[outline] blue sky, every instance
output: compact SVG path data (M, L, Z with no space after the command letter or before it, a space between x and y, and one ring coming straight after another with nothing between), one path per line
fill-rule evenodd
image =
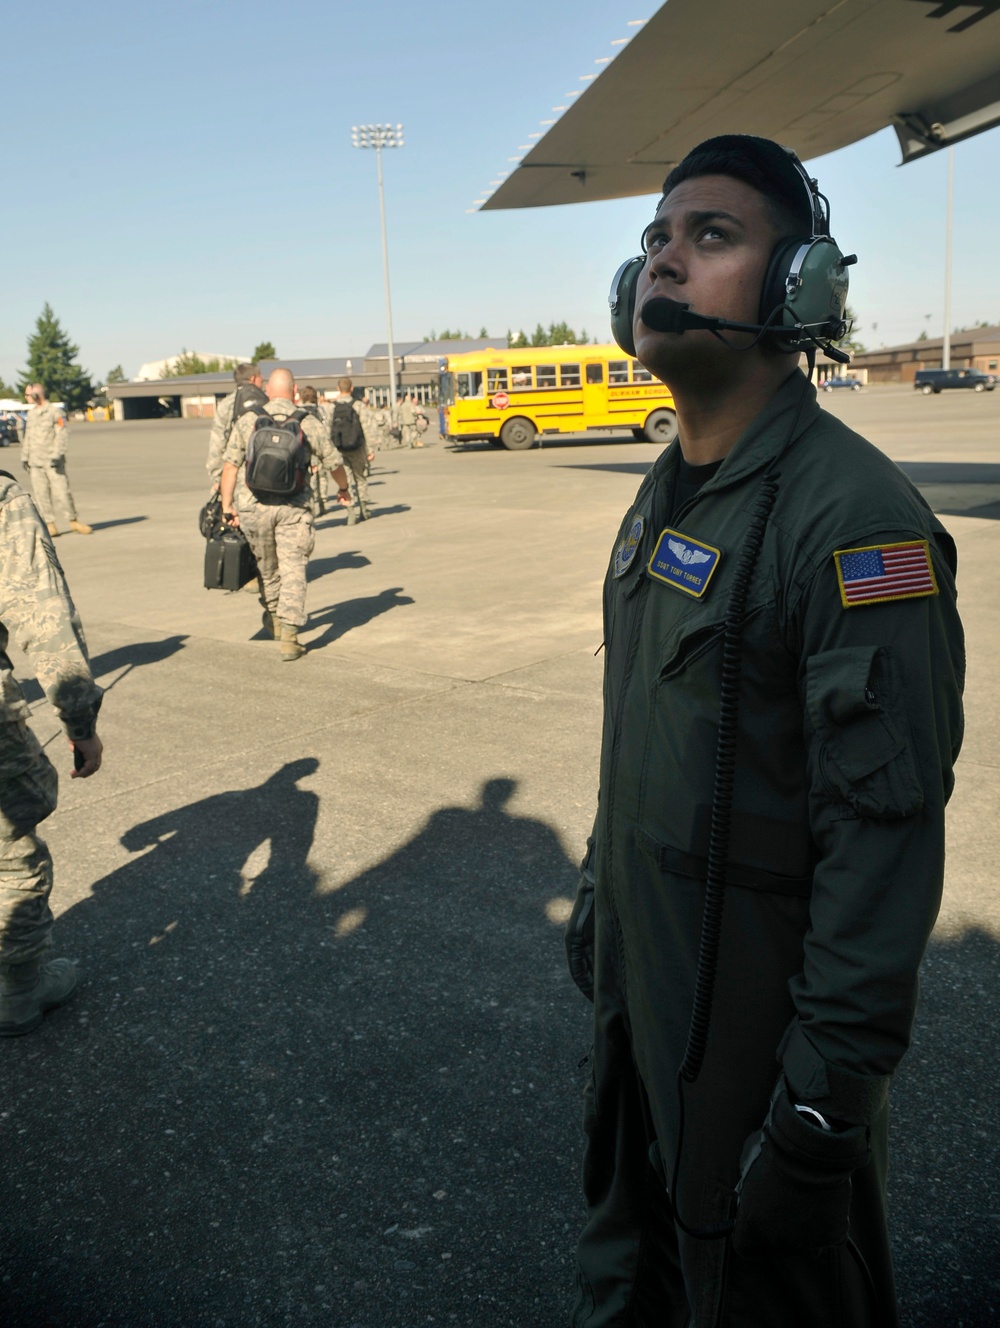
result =
M185 0L157 7L102 0L88 6L52 0L44 6L7 6L5 92L0 134L8 181L3 220L7 255L0 326L0 374L9 382L24 360L25 340L45 299L81 348L80 361L99 379L117 362L131 375L140 363L189 348L245 354L266 337L287 357L359 353L386 334L374 154L351 148L349 127L357 121L401 121L407 146L385 157L395 337L413 341L446 325L497 332L563 319L604 338L608 280L651 214L653 199L633 199L558 208L469 215L465 210L551 112L629 29L657 6L598 0L509 0L502 8L439 0L432 7L372 0L362 8L289 0L279 7L259 0ZM862 258L852 275L852 300L868 344L893 343L942 328L945 153L898 170L895 137L887 131L812 164L833 204L834 235ZM1000 130L956 148L953 324L1000 319L1000 268L995 259L1000 192Z

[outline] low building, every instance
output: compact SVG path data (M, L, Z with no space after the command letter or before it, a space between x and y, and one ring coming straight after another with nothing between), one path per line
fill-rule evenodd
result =
M167 417L212 418L217 402L234 389L232 370L214 373L107 384L105 390L117 420L151 419ZM321 394L335 394L340 377L350 377L356 387L365 389L375 404L386 404L390 395L387 345L375 344L364 354L328 358L261 361L260 368L265 379L274 368L281 367L291 370L299 386L311 385ZM449 354L506 345L506 337L394 344L397 393L411 393L424 404L436 401L440 360Z
M913 382L919 370L943 367L943 338L928 338L901 345L858 353L852 357L851 371L865 370L870 383ZM950 365L955 368L975 368L987 373L1000 373L1000 326L990 326L953 333L950 340Z

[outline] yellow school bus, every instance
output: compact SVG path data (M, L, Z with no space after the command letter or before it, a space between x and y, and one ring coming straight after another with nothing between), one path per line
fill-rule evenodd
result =
M668 389L614 344L557 346L478 351L450 356L440 362L439 399L440 434L451 440L486 439L512 450L530 449L540 435L598 430L624 430L637 438L665 445L678 433L674 403Z

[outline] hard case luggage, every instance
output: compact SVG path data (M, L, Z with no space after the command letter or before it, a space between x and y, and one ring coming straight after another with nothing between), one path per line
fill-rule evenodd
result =
M207 540L204 567L204 588L237 591L256 576L256 561L245 536L238 529L225 531L214 535Z

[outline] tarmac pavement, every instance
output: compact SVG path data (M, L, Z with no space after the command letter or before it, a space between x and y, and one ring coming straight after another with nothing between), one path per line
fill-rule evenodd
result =
M629 440L561 439L524 454L480 444L381 453L373 470L374 519L350 528L339 510L319 522L310 572L308 654L287 670L262 632L256 596L203 591L197 510L203 500L207 422L75 425L68 464L80 512L96 534L57 540L107 698L101 720L107 763L96 779L70 782L68 749L34 683L33 725L64 774L60 806L44 830L56 863L56 952L80 958L81 990L35 1034L2 1044L0 1322L6 1328L415 1328L419 1325L565 1326L579 1225L580 1114L590 1010L565 973L561 932L595 805L600 716L601 580L616 527L657 448ZM894 1085L893 1215L905 1324L994 1325L1000 1303L996 1028L1000 909L992 871L1000 851L996 568L1000 563L1000 394L932 397L886 387L822 400L906 467L956 536L969 649L969 730L953 801L946 901L927 960L916 1042ZM0 462L19 473L14 448Z

